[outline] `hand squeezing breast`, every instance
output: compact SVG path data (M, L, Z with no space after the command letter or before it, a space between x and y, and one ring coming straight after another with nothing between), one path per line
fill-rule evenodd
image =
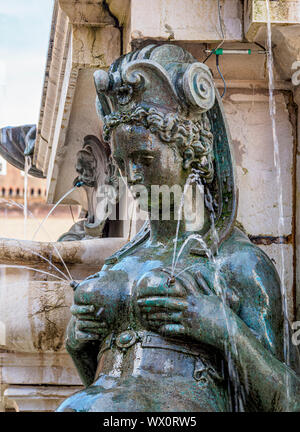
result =
M74 303L71 308L71 312L73 316L73 333L74 337L79 343L99 340L106 336L115 327L120 306L120 299L119 290L115 290L106 282L105 277L101 279L98 274L97 277L87 279L77 285L74 296Z
M230 311L215 294L209 291L206 285L205 290L198 286L195 279L187 275L179 278L172 278L164 271L158 269L147 273L139 280L136 289L136 299L139 317L144 326L165 336L179 338L188 338L220 348L223 340L226 340L226 314L231 313Z

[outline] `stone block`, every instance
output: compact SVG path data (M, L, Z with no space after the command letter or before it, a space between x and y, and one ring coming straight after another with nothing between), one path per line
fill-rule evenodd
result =
M4 392L5 398L15 402L14 406L17 411L24 412L53 412L61 402L75 392L81 389L81 387L65 386L66 387L56 386L9 386Z
M165 40L209 42L219 41L223 39L219 24L218 7L217 0L183 0L151 0L151 8L148 0L131 0L131 6L128 10L126 20L124 17L124 8L120 7L120 20L126 23L124 27L124 36L125 34L124 46L126 51L130 51L130 44L136 40L143 40L150 39ZM221 17L225 25L225 40L230 41L242 40L242 10L241 3L236 0L226 0L222 2ZM119 19L119 15L117 5L117 0L112 0L112 9Z
M80 385L81 381L70 356L66 353L53 353L33 352L29 353L19 352L0 352L2 382L6 385Z
M100 68L108 68L113 61L120 55L120 30L115 27L105 27L101 28L97 27L78 25L73 25L72 30L72 58L73 66L78 66L82 68L91 68L95 67Z
M91 26L106 26L115 24L114 18L110 15L105 6L103 0L59 0L59 5L61 9L65 12L69 19L72 24L81 24Z
M266 0L249 0L246 4L244 12L244 27L247 40L254 41L263 40L266 30L267 20L268 22L267 13ZM300 5L299 0L286 0L282 1L269 1L270 7L270 17L271 23L280 26L292 25L300 23Z
M277 180L277 171L274 165L274 148L269 110L269 99L267 91L252 92L244 90L229 90L224 101L225 110L232 138L235 158L236 162L237 182L239 189L239 200L238 219L249 234L257 236L262 235L277 236L282 235L287 236L292 233L293 199L292 175L293 169L293 131L284 95L280 93L276 93L276 125L279 147L281 179ZM283 210L283 227L279 229L279 200L280 192L282 192Z
M300 155L297 153L297 171L296 178L297 182L296 191L296 270L295 268L296 274L296 292L297 312L297 317L300 321L300 264L299 266L300 258Z

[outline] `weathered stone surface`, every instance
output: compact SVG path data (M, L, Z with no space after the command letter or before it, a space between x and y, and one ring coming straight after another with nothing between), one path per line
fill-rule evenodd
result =
M297 319L300 320L300 139L299 141L300 133L300 86L298 86L294 93L294 99L298 106L298 119L297 123L298 127L298 139L296 155L296 165L295 169L296 179L296 207L295 211L296 247L296 267L294 270L296 273L296 293L297 315Z
M295 69L293 69L293 65L295 62L300 60L300 24L296 25L284 26L276 26L273 30L272 35L272 39L274 46L273 51L277 67L281 74L285 79L290 79L295 71ZM296 68L299 69L299 63ZM298 6L299 10L300 12L300 6Z
M106 27L102 28L78 25L73 25L72 42L72 59L73 65L77 65L83 68L91 68L95 67L102 68L107 68L119 54L120 50L120 32L118 28L114 27Z
M25 271L20 282L2 279L0 315L2 323L4 323L6 335L5 348L10 350L30 352L55 352L64 350L64 338L65 330L70 315L69 308L72 303L72 290L67 282L44 282L40 281L36 282L30 281Z
M93 82L93 76L94 68L80 69L76 85L76 90L74 94L70 108L70 115L67 129L68 133L65 137L65 139L60 141L59 147L56 152L52 151L50 159L51 163L49 170L49 177L51 172L51 181L49 185L48 196L48 201L55 202L72 187L73 182L77 175L75 168L76 162L76 154L82 148L82 144L86 135L93 135L98 136L100 131L100 126L95 107L96 94ZM81 203L85 203L85 192L79 188L64 203L69 203L76 200ZM60 174L64 172L63 176Z
M104 4L104 0L59 0L59 4L62 10L66 13L72 24L81 24L86 25L101 26L114 25L115 21L108 11Z
M0 352L2 383L8 385L66 385L72 386L81 384L80 380L72 361L67 353L39 353L9 352Z
M120 26L123 26L129 18L130 10L130 6L131 0L107 0L106 3L108 4L110 12L111 12L114 17L116 17Z
M64 386L66 387L58 386L9 386L4 393L5 399L15 402L11 405L16 411L27 412L53 412L62 400L79 390L81 387Z
M277 109L276 120L281 166L281 179L277 183L277 175L274 163L274 150L270 117L268 93L264 92L251 93L246 91L230 90L224 101L225 108L233 141L239 191L239 204L238 219L244 226L247 232L252 235L268 235L272 236L285 235L290 235L292 231L292 217L293 213L292 198L293 137L293 132L284 95L280 92L276 96L276 105ZM283 230L279 232L278 222L279 218L279 194L281 187L283 196L284 224Z
M266 30L267 16L266 0L250 0L246 3L246 7L244 13L244 22L245 36L249 41L262 40ZM270 9L270 17L272 24L280 25L295 24L300 23L300 9L298 0L287 0L283 1L269 1Z
M38 269L45 263L45 259L50 261L55 264L61 264L63 259L68 265L79 264L94 266L102 266L106 257L110 255L116 251L126 243L127 239L119 237L113 238L111 237L94 240L74 241L72 243L66 242L39 242L26 240L4 239L0 239L0 262L8 264L13 264L24 265ZM5 273L5 269L1 269L2 274Z
M143 40L148 39L207 42L218 41L223 39L219 24L217 1L205 0L186 0L183 5L182 0L151 0L151 8L146 0L132 0L130 8L127 9L125 18L124 7L117 8L118 2L115 0L108 2L112 12L115 14L120 21L125 23L124 30L124 46L127 53L130 49L130 44L136 40ZM242 31L242 10L241 3L237 0L225 0L222 5L221 12L221 16L224 21L225 27L225 41L241 40L243 36ZM124 2L119 0L119 4Z
M66 147L69 142L69 125L75 112L89 105L89 109L83 114L87 120L87 126L82 123L77 124L76 130L86 130L86 134L99 134L99 128L94 105L95 96L92 74L95 68L100 67L106 68L120 53L120 30L112 25L106 26L97 26L87 21L84 26L80 22L71 26L65 11L59 7L54 13L51 37L54 46L49 51L43 97L34 156L34 162L47 178L48 189L47 194L48 203L52 203L55 195L57 194L56 187L61 159L69 156L66 152ZM75 172L75 167L74 171L68 170L70 177L60 176L60 181L64 184L57 187L65 192L72 186ZM73 108L75 91L79 89L82 83L84 87L81 93L80 107ZM67 202L78 202L84 205L84 194L74 193ZM81 2L87 6L91 5L101 9L100 3ZM69 7L74 2L62 2ZM88 77L86 81L83 77Z

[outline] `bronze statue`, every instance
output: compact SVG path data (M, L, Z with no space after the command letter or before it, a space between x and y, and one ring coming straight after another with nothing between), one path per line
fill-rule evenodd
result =
M110 215L107 209L107 201L110 197L99 196L100 188L106 185L112 185L117 186L118 180L116 173L116 168L112 163L110 159L110 150L108 145L94 135L89 135L84 138L83 148L77 153L76 168L77 176L74 181L74 186L79 183L82 183L82 188L85 190L87 199L87 213L85 218L80 220L73 225L70 230L59 237L58 241L70 241L106 237L109 227L109 223L108 219ZM117 190L116 190L115 202L117 202Z
M96 71L95 78L98 100L98 110L104 121L104 137L110 142L112 157L131 187L143 185L150 195L152 185L184 188L187 182L198 183L203 190L203 214L197 222L197 228L191 231L186 216L178 223L174 199L170 200L171 218L151 218L154 206L160 205L137 194L141 207L149 212L149 222L133 240L109 259L101 271L78 284L73 284L75 292L66 344L86 388L64 401L57 411L182 411L221 412L242 410L251 411L299 411L299 379L293 369L297 367L297 352L291 353L289 368L283 361L283 316L279 277L272 263L264 252L250 242L247 236L235 227L237 196L229 133L220 100L209 69L180 47L173 45L149 46L119 58L113 63L108 72Z
M43 173L33 164L32 155L33 155L36 137L36 125L23 125L21 126L8 126L0 129L0 155L11 164L17 168L24 171L25 169L25 161L26 155L30 160L29 174L35 177L44 178Z

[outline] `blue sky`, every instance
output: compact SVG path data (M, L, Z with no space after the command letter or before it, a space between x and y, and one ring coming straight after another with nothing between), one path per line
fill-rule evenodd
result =
M11 125L18 125L30 123L37 123L38 119L49 37L53 4L54 0L0 0L0 127Z

